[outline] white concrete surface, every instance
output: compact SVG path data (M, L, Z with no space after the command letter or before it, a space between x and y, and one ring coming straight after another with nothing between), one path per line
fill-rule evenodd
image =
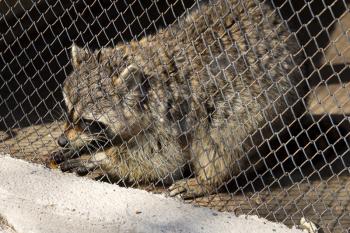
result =
M14 229L18 233L39 233L63 232L67 233L92 232L121 232L126 233L147 232L151 233L162 232L180 232L184 233L189 232L193 233L200 232L206 233L213 232L218 233L225 232L275 233L279 232L292 233L303 232L296 229L290 229L281 224L273 223L255 216L243 216L237 217L230 213L221 213L205 208L194 207L175 199L149 193L141 190L121 188L116 185L98 182L75 176L71 174L63 174L58 171L53 171L38 165L32 164L5 156L0 156L0 213Z

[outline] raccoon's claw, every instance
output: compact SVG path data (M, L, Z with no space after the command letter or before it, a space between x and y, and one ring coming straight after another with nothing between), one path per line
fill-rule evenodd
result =
M74 157L75 157L75 155L74 151L70 150L65 151L63 150L58 150L60 151L53 152L51 156L52 160L55 161L56 164L60 164L65 161Z
M68 160L63 162L60 164L60 168L62 172L72 171L77 168L81 166L82 165L81 161L80 161L76 159L71 159L73 160Z
M86 175L91 171L92 171L97 168L97 165L91 162L87 161L83 161L79 159L73 159L65 161L59 165L62 172L74 172L78 175L82 176Z
M182 198L185 199L189 199L202 196L208 193L208 189L207 185L202 185L198 182L196 178L192 178L190 179L186 179L180 180L171 185L168 190L169 192L169 196L173 197L178 195Z

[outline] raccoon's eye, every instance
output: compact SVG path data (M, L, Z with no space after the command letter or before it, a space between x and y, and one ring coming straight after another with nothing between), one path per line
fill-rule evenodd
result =
M100 132L106 128L104 124L100 122L96 121L84 120L80 120L79 125L82 129L90 132L91 133L95 133Z
M104 124L100 122L96 121L94 121L90 123L89 129L93 131L101 131L105 129L106 128Z

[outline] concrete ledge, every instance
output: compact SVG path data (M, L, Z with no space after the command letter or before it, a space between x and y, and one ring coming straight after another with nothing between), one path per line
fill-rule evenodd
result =
M204 208L194 207L177 200L139 190L123 188L116 185L98 182L74 176L73 174L63 174L58 171L52 171L41 166L4 156L0 156L0 213L14 229L17 233L40 232L46 233L55 232L100 232L192 232L265 232L287 232L303 232L296 229L290 229L281 224L273 223L255 216L243 216L237 217L230 213L223 213Z

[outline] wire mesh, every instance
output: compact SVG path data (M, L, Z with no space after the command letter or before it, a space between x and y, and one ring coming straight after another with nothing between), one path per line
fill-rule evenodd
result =
M331 1L323 0L297 1L288 0L256 1L223 0L197 1L168 0L160 1L116 1L100 0L78 1L25 0L19 1L6 0L0 2L0 28L2 36L0 40L0 97L0 145L1 151L22 159L113 183L181 196L189 203L242 214L253 214L292 226L299 225L302 218L308 219L317 225L319 232L348 232L350 228L349 141L349 77L350 72L349 3L344 0Z

